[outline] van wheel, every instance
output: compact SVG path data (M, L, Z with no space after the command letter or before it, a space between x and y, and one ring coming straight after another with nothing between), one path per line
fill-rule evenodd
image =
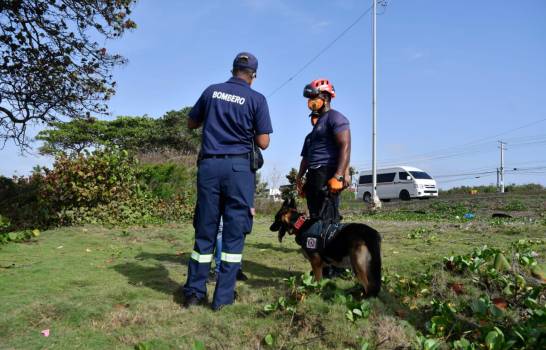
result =
M409 192L406 190L402 190L399 195L400 200L407 201L409 201L411 198Z
M371 203L372 198L371 197L371 193L369 192L365 192L363 196L363 201L367 203Z

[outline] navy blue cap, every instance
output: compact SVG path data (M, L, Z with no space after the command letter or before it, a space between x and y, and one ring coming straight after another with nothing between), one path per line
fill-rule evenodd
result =
M256 72L258 68L258 61L256 57L250 53L246 52L240 52L235 58L233 62L233 68L245 69L250 69Z

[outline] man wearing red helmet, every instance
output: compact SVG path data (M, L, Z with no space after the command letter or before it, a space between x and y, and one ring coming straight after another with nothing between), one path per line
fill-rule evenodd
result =
M333 85L326 79L318 79L305 86L303 95L308 99L308 106L311 111L310 117L313 129L306 137L301 154L302 158L296 180L298 192L306 197L310 216L319 217L327 194L323 190L326 186L335 197L334 201L337 215L338 195L343 189L349 186L349 169L351 139L348 119L344 115L330 107L331 99L336 96ZM305 174L306 180L304 186L303 179ZM337 218L326 218L337 220Z

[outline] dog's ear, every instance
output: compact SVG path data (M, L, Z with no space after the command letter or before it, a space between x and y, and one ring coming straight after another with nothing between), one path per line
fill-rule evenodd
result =
M274 231L279 231L279 230L281 227L282 222L277 220L271 224L270 229L271 231L276 232Z

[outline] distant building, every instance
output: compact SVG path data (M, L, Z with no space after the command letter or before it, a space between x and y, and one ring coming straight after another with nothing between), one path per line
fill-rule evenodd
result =
M281 201L281 192L279 188L269 188L268 191L268 198L274 201Z

